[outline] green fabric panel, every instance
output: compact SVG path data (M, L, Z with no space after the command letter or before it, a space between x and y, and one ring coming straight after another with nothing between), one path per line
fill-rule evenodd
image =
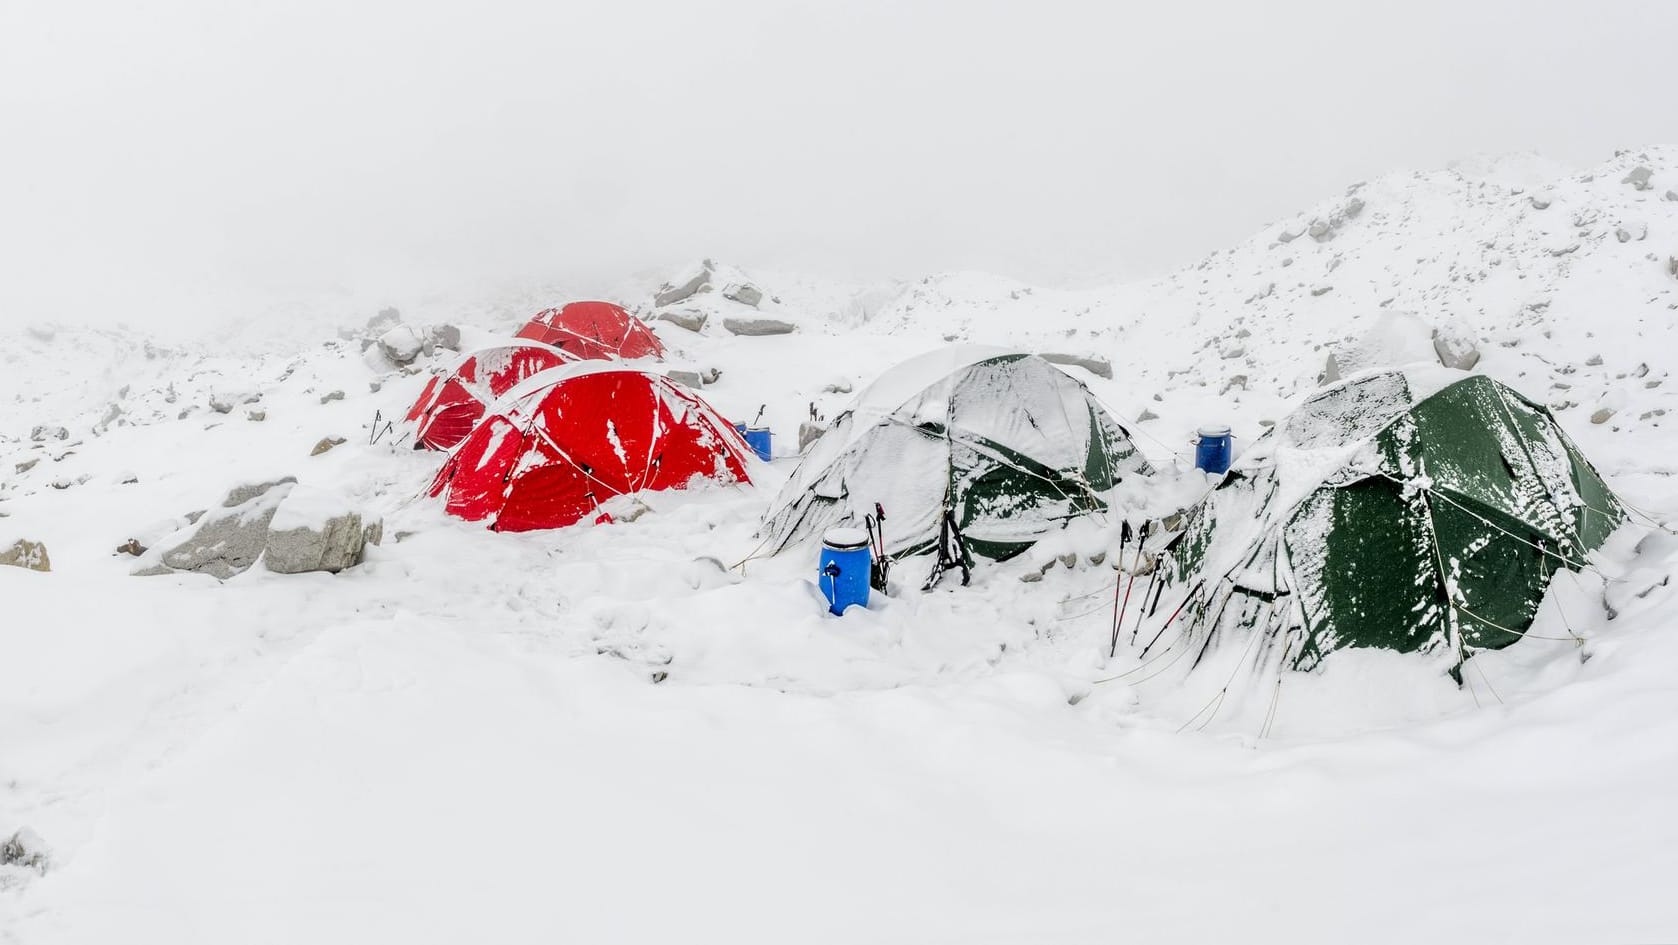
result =
M1406 497L1400 486L1386 479L1371 477L1341 487L1320 489L1299 505L1285 527L1289 558L1321 556L1321 580L1304 582L1305 608L1313 619L1294 663L1297 669L1312 669L1326 654L1343 647L1380 647L1405 652L1432 649L1448 637L1448 620L1424 502L1419 493Z
M1516 642L1536 615L1552 575L1562 563L1540 551L1540 547L1556 550L1553 539L1489 510L1455 506L1436 497L1430 500L1434 529L1458 610L1458 631L1465 650L1498 649Z
M955 497L957 520L964 532L980 522L1004 520L1025 516L1055 520L1104 509L1106 504L1083 483L992 441L958 439L951 443L950 488ZM967 533L968 544L973 553L1000 561L1027 548L1032 542L992 541Z

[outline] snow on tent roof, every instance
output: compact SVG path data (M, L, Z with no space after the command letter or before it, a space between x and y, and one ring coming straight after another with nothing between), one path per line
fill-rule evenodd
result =
M1187 633L1204 632L1202 652L1219 632L1241 629L1268 634L1277 645L1262 649L1292 668L1311 669L1336 648L1361 647L1444 653L1454 675L1471 652L1510 645L1531 625L1550 579L1558 569L1579 569L1624 518L1623 508L1545 409L1486 376L1432 368L1382 371L1356 376L1313 396L1252 448L1190 518L1173 568L1189 587L1205 584Z
M1079 382L1040 358L998 348L957 346L919 356L896 366L864 390L813 446L771 507L763 530L772 554L839 524L856 525L879 504L886 509L886 554L903 557L932 549L946 509L954 512L971 551L998 560L1019 552L1070 518L1106 508L1105 494L1125 477L1152 472L1123 429Z

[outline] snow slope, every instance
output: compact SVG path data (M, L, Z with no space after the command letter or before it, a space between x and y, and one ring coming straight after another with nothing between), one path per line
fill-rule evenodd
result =
M347 320L323 311L208 342L152 341L135 330L34 329L0 346L0 548L21 535L48 544L53 572L0 568L0 840L28 827L48 856L46 871L0 864L0 941L993 941L1666 940L1678 935L1678 912L1666 890L1678 869L1678 680L1672 585L1678 541L1658 529L1628 529L1601 555L1600 572L1559 579L1529 640L1471 661L1465 687L1393 654L1341 652L1308 677L1247 679L1231 647L1191 674L1124 638L1109 659L1116 518L1089 522L960 588L901 592L840 620L823 615L806 556L754 557L756 522L794 466L789 439L811 407L830 416L889 365L955 340L1110 358L1113 381L1070 367L1129 424L1161 475L1158 512L1205 488L1186 463L1195 426L1226 420L1247 443L1315 385L1327 353L1398 309L1476 337L1485 371L1545 402L1646 524L1675 515L1671 383L1678 287L1667 262L1678 246L1678 149L1649 149L1573 174L1522 156L1367 182L1162 280L1071 291L956 273L893 288L751 273L768 294L760 313L798 324L793 334L737 339L719 325L727 305L698 333L657 322L676 364L722 370L703 396L733 419L765 412L783 458L752 468L756 485L644 496L650 512L612 525L503 536L446 517L420 492L439 462L373 421L400 416L447 353L403 373L335 333ZM384 514L386 543L345 574L131 577L118 543L155 540L238 483L287 474ZM457 321L480 341L513 330L523 297L411 305L410 321ZM1649 190L1621 181L1648 166ZM311 457L327 435L346 443Z

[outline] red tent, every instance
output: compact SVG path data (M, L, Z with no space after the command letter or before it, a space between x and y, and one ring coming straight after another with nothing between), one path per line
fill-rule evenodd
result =
M538 313L517 333L517 337L530 339L554 346L581 359L629 359L650 356L662 359L665 349L649 327L618 305L601 301L573 302L557 309L548 309Z
M444 496L448 513L472 521L489 520L492 530L517 531L561 527L590 517L601 503L619 494L684 487L697 478L726 482L750 482L746 472L748 448L733 427L697 396L662 376L606 363L584 362L553 369L526 379L494 406L438 472L429 493Z
M407 420L418 424L415 448L450 449L467 437L487 408L521 381L539 372L578 360L558 349L538 342L521 341L474 352L448 375L434 376L407 415Z

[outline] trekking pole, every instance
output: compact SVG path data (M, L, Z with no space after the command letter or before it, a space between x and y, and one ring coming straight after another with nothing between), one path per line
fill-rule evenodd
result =
M1149 523L1145 520L1139 531L1135 559L1125 589L1124 600L1119 612L1119 620L1122 625L1123 615L1127 612L1130 593L1134 585L1135 575L1135 569L1139 567L1143 549L1148 533ZM1121 628L1115 624L1110 656L1116 653L1116 642Z
M1159 563L1157 559L1150 573L1148 582L1145 587L1144 594L1139 603L1138 617L1133 629L1131 644L1136 642L1140 627L1147 612L1147 603L1149 596L1154 590L1159 569Z
M766 404L761 404L758 412L753 421L748 427L757 427L766 409Z
M1204 579L1194 586L1170 616L1167 621L1144 648L1141 655L1144 659L1152 647L1158 640L1201 589L1205 584Z
M1131 534L1131 530L1128 520L1122 520L1121 525L1120 540L1119 547L1114 557L1115 579L1115 589L1113 622L1110 646L1110 658L1116 654L1116 645L1120 629L1120 587L1123 578L1122 565L1122 556Z

